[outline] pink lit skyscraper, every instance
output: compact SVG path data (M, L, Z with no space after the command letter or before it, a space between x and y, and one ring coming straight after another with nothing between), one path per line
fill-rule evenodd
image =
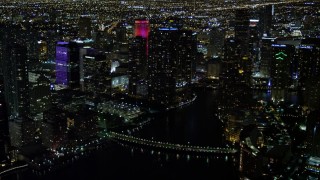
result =
M135 33L135 37L140 36L146 39L148 39L149 32L150 30L149 21L147 20L135 20L135 29L134 27L135 32L133 33Z
M130 44L129 51L129 67L128 71L129 75L129 93L132 95L136 95L139 84L145 80L147 75L147 69L148 47L148 38L150 29L148 20L135 20L134 34L134 38Z
M135 22L134 33L135 37L139 37L139 36L146 40L146 56L148 56L148 35L149 37L150 28L149 21L147 20L135 20Z

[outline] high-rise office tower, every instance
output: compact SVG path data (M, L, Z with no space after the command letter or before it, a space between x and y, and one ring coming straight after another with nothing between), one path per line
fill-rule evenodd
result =
M292 72L291 68L290 68L293 62L295 47L291 45L279 44L272 44L272 51L273 49L272 55L273 53L271 64L271 70L270 74L271 78L272 89L285 89L292 85Z
M39 50L38 48L39 53L37 54L39 54L38 57L40 62L43 62L48 60L48 45L46 41L38 41Z
M320 70L320 40L315 38L307 38L301 41L301 45L298 47L296 55L298 63L298 75L299 85L302 90L304 90L304 98L305 104L308 108L313 109L320 109L320 80L319 76Z
M177 34L178 29L169 28L167 29L159 29L155 31L151 31L149 45L149 56L148 61L149 79L149 97L151 101L157 101L163 104L171 104L174 102L175 92L175 80L173 76L173 69L175 53L176 51L174 45L174 40L178 33Z
M134 36L137 37L139 36L143 38L148 39L149 34L150 30L150 28L149 21L144 19L140 19L142 20L135 20L134 32Z
M8 114L10 118L21 117L27 117L29 114L29 107L30 103L29 103L28 68L28 63L27 48L19 44L13 43L11 45L7 44L2 50L2 61L4 81L5 93L5 97L7 104L8 110Z
M1 94L0 97L0 163L7 160L7 147L9 143L9 137L8 124L8 120L6 104L3 96Z
M311 111L309 115L307 117L307 138L308 148L311 156L313 156L320 157L320 123L319 110L313 110L315 111Z
M208 51L207 56L209 57L213 57L217 56L222 57L223 55L225 31L223 28L219 27L213 27L211 31L210 32L210 39L208 47Z
M274 5L267 5L262 7L261 6L260 13L260 22L261 24L260 29L259 27L261 33L266 35L269 36L271 35L272 24L272 20L274 13Z
M248 57L249 49L249 33L250 17L250 13L248 9L237 9L235 12L235 26L234 24L235 37L237 44L240 57L244 57L244 56Z
M307 134L306 138L307 148L307 152L309 156L308 160L307 158L305 169L307 170L308 174L315 177L319 177L320 159L320 118L319 114L320 112L318 108L317 110L313 110L309 113L307 117L306 130Z
M242 77L241 81L246 84L249 85L251 84L252 66L252 57L250 56L252 52L251 53L252 46L250 46L250 40L251 34L249 33L250 31L250 11L247 9L237 9L235 12L235 23L234 27L235 35L235 40L237 48L236 49L236 54L239 67L239 68L242 72Z
M10 121L8 122L9 126L10 142L11 146L19 147L35 140L33 134L35 131L35 127L31 120L29 122L30 112L29 80L28 72L29 72L30 59L36 57L34 53L35 51L34 39L29 32L19 26L11 26L6 28L5 28L1 36L0 52L1 66L3 70L4 90L5 104L7 108L7 116Z
M296 75L299 80L299 85L301 88L305 88L307 83L311 80L315 78L319 78L320 74L320 47L319 47L312 45L299 45L297 49L296 58L297 56L298 66L298 72Z
M50 80L46 77L44 76L42 72L32 71L34 72L29 72L29 76L30 96L30 113L34 120L42 120L43 114L42 116L42 112L50 108L50 100L51 95L50 88Z
M129 93L132 95L136 95L137 91L137 86L139 81L144 80L147 76L147 58L146 43L146 39L140 36L137 36L130 45L129 50L129 65L128 69L129 81Z
M88 16L82 15L81 17L80 15L79 24L78 22L79 30L79 35L77 35L81 38L91 38L91 33L92 29L91 24L91 20L90 16Z
M56 48L56 84L65 86L72 89L79 89L80 87L80 68L79 47L77 43L75 42L58 42Z
M148 20L140 19L142 20L135 20L134 33L134 37L130 44L129 45L129 65L128 69L129 79L129 93L132 95L137 95L137 89L139 89L139 86L145 84L147 76L147 70L148 64L147 66L148 50L148 41L149 33L150 29Z
M268 37L262 37L261 42L260 55L261 59L260 62L260 68L259 70L262 75L268 77L270 76L270 70L272 59L272 43L273 45L276 38Z
M167 27L157 29L150 33L148 66L149 76L149 98L151 101L155 101L161 104L166 105L172 104L178 101L177 95L181 89L182 89L190 83L194 75L195 70L194 65L196 53L196 40L191 30L179 30L179 22L175 23L175 21L171 20Z
M242 103L246 103L248 102L246 98L250 95L250 91L248 91L249 86L248 85L249 82L247 81L250 78L249 73L245 73L245 64L240 61L250 61L246 58L240 60L240 54L238 50L238 43L236 39L232 38L228 38L225 42L224 51L224 59L221 64L222 64L221 72L219 77L220 81L220 85L224 90L219 98L220 98L220 103L231 108L241 105Z
M111 93L110 89L111 87L111 78L110 74L111 64L106 58L106 54L103 52L98 51L93 49L87 49L87 53L83 58L83 85L84 91L89 92L95 94L104 94Z
M240 82L240 79L242 75L242 71L239 72L239 68L238 63L237 45L235 39L233 38L228 38L227 40L226 38L224 45L225 45L224 50L224 59L222 63L222 71L220 75L221 82L220 82L223 87L227 89L230 89L235 83Z
M125 22L121 22L117 24L117 27L115 31L116 31L116 41L120 43L126 43L128 39L127 38L127 27L126 29L127 23Z
M314 110L315 109L319 109L320 107L320 81L319 76L316 78L311 78L305 83L304 100L305 105L310 109Z

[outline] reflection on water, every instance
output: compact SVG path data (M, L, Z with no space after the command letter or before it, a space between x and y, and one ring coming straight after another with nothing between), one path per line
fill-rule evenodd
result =
M303 99L301 94L299 94L299 92L294 91L276 90L270 90L266 91L254 91L253 96L254 99L268 101L274 101L278 102L280 101L284 101L290 104L294 104L296 105L301 104L303 103Z
M198 92L198 98L190 105L181 109L176 110L161 114L157 114L152 122L149 127L142 130L139 135L144 138L154 139L160 141L166 141L174 143L182 144L186 144L206 146L213 146L218 147L223 145L222 140L223 142L222 134L221 123L216 116L217 102L217 91L204 91L202 92Z
M149 148L145 148L123 145L114 143L114 145L103 150L93 153L93 154L49 175L41 177L36 177L30 172L25 172L19 179L78 179L123 179L127 178L152 179L182 179L186 178L203 179L215 179L223 177L226 179L238 179L237 174L237 169L238 156L217 155L207 156L199 154L176 153L172 152L165 152ZM168 142L204 146L214 146L218 147L223 145L223 141L221 123L216 116L216 100L217 92L211 91L198 92L198 98L194 103L184 108L161 114L156 114L154 120L142 130L135 134L142 137Z

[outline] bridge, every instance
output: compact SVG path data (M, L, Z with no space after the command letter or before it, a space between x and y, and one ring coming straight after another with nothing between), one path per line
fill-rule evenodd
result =
M129 143L145 146L157 148L165 150L170 150L184 152L197 153L201 153L222 154L234 154L238 152L238 150L234 148L224 147L212 147L206 146L208 147L200 146L189 145L173 144L173 143L157 141L145 139L119 133L114 132L110 132L106 134L111 139Z
M11 167L8 169L4 170L0 172L0 179L3 177L13 174L18 173L16 172L21 172L27 169L28 168L28 164L24 164L22 165Z

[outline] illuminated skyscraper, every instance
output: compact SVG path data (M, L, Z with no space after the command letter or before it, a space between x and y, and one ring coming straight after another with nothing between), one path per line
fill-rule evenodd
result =
M57 46L56 47L56 83L60 85L64 85L67 86L68 84L68 61L69 57L68 52L68 48L61 45L66 45L69 43L65 42L58 42Z
M148 45L148 41L149 33L150 29L148 20L135 20L134 35L135 36L129 46L129 65L128 69L129 79L129 92L132 96L137 94L137 89L140 84L146 84L144 83L147 77L147 71Z
M181 89L182 89L190 83L194 75L195 67L194 65L196 53L196 42L195 37L192 33L192 31L186 30L181 30L176 26L168 26L170 27L160 28L151 32L149 44L149 57L148 61L149 81L149 97L151 101L155 101L164 105L168 105L177 102L177 95ZM176 25L173 23L169 25Z
M29 88L30 94L30 113L34 118L34 119L38 120L42 119L42 112L48 109L50 104L50 99L51 95L50 88L50 80L46 77L40 72L33 71L35 72L29 72L29 82L30 90Z
M73 89L79 89L80 87L80 68L79 47L77 43L75 42L58 42L56 48L56 84L65 86L66 87Z
M150 32L149 21L147 20L135 20L134 35L136 37L140 36L141 37L147 39L148 39L149 33Z
M272 88L275 89L285 89L289 87L292 83L291 68L290 68L293 61L295 49L295 47L291 45L277 44L272 44L273 55L271 63L271 70L270 74L272 82Z

